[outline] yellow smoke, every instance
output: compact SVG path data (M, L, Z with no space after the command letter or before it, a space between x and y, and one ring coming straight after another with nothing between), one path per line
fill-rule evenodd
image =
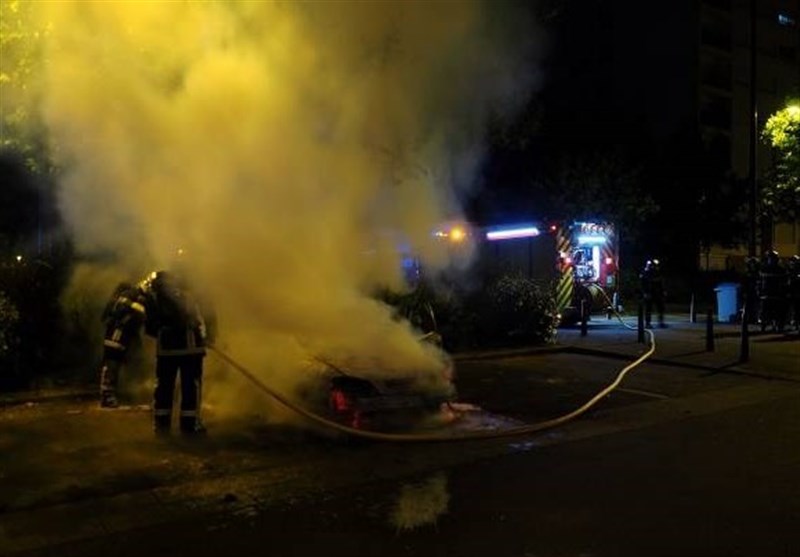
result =
M491 2L360 2L82 1L37 2L37 24L47 29L42 70L44 86L42 112L62 174L60 205L82 252L114 252L128 269L167 266L176 247L186 248L196 280L210 292L219 315L220 346L274 386L290 388L302 379L305 363L317 354L358 360L375 372L438 374L442 355L416 341L416 331L391 319L389 310L366 294L375 284L402 285L397 242L405 242L431 269L447 265L447 251L430 238L438 222L458 215L457 192L467 185L478 161L480 132L491 105L507 101L526 82L511 54L513 37L505 37L489 26ZM209 385L221 395L224 376Z

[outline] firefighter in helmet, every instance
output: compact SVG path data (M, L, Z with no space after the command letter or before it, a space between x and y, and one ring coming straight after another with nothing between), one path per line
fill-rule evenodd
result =
M103 355L100 373L100 406L104 408L114 408L118 406L117 392L119 379L119 374L132 340L136 337L145 318L145 295L139 288L126 282L121 282L115 289L102 314L102 319L106 326L103 345Z
M647 261L643 270L640 276L641 294L644 307L644 314L646 326L651 327L653 309L657 312L658 322L660 327L665 327L664 313L665 311L665 293L663 277L661 271L660 263L658 259L652 259Z
M781 264L778 252L774 249L766 252L763 256L762 263L759 274L758 291L760 305L759 310L759 321L762 332L770 325L778 331L783 331L786 313L787 283L787 273Z
M207 347L213 341L215 325L213 313L202 306L200 300L190 287L184 272L158 271L150 274L142 283L148 297L147 314L145 325L146 333L156 339L156 384L154 392L154 428L157 433L169 432L172 420L174 392L177 378L180 373L181 395L179 422L181 432L189 434L204 433L205 429L200 417L203 371L203 361Z

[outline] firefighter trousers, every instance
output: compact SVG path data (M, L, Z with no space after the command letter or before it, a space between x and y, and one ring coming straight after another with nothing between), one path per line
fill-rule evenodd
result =
M119 375L125 355L124 351L115 348L105 347L104 350L100 373L100 386L101 396L115 396L118 388Z
M158 356L156 366L156 384L154 394L154 426L157 431L164 431L169 430L171 423L176 382L180 373L181 396L180 401L180 413L179 422L181 431L192 433L201 429L200 412L202 390L203 354L182 355Z

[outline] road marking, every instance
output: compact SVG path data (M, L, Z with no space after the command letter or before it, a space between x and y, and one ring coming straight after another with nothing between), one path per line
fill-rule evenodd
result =
M618 387L616 390L618 391L649 397L659 399L669 399L670 397L666 395L659 393L654 392L635 389Z

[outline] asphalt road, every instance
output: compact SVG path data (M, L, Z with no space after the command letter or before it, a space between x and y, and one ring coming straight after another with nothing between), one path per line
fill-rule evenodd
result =
M683 367L645 364L630 374L622 386L590 411L564 426L534 435L481 441L422 444L358 443L258 414L209 421L213 431L209 439L152 439L146 407L101 412L91 400L10 406L0 413L0 480L3 486L0 506L0 553L11 555L313 555L798 555L800 551L795 525L800 523L799 385L794 382ZM611 381L625 361L563 352L458 362L459 398L485 409L477 425L491 426L493 415L531 423L569 412Z
M232 555L427 556L431 555L572 556L792 556L800 553L800 488L796 477L800 468L800 452L795 441L800 433L799 392L766 395L757 388L749 393L762 401L725 410L546 446L519 444L500 456L442 468L409 477L373 480L331 492L311 494L282 505L199 521L186 521L55 548L50 555Z

